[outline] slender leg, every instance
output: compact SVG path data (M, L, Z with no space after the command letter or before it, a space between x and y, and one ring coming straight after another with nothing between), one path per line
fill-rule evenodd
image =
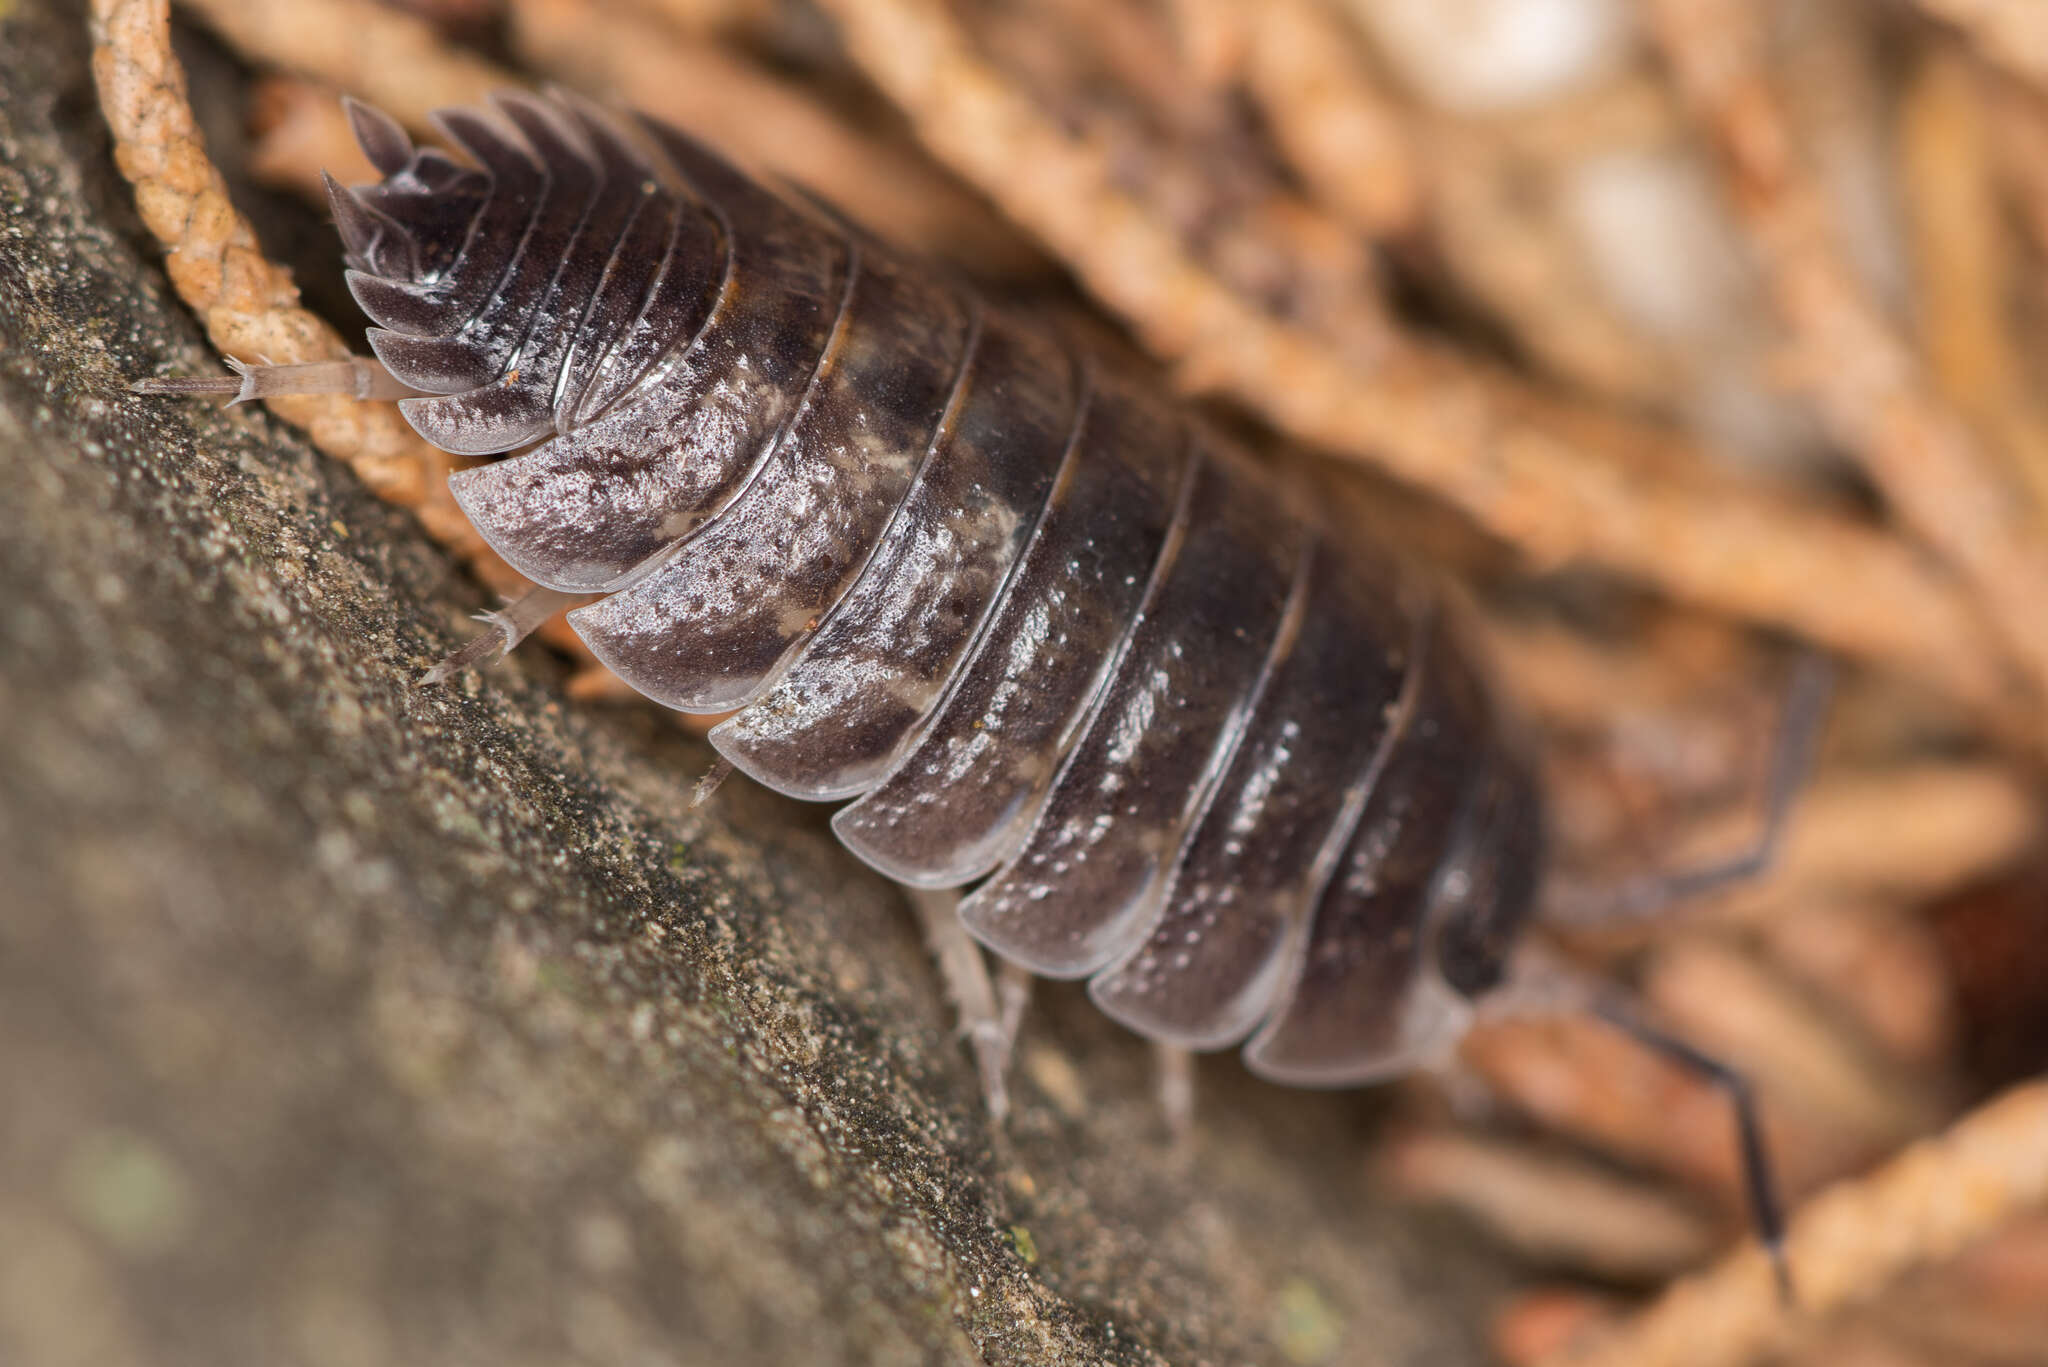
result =
M1833 677L1833 665L1823 656L1809 651L1796 662L1780 719L1765 790L1762 828L1753 844L1733 855L1698 866L1653 873L1604 888L1562 887L1546 909L1546 919L1562 925L1590 925L1644 919L1688 898L1755 877L1770 866L1784 834L1791 806L1810 773L1824 728Z
M512 650L534 630L564 609L590 600L593 595L565 592L534 585L499 610L478 614L475 619L489 624L489 629L477 635L423 673L418 682L420 686L435 686L481 662L495 649L501 657Z
M693 810L708 801L735 769L733 761L721 757L693 788L690 806Z
M229 376L144 378L131 383L131 392L156 396L228 396L229 406L252 400L295 395L342 394L362 400L392 400L418 396L423 392L401 383L373 357L352 356L344 359L288 365L249 364L228 356L223 362L235 373Z
M928 945L959 1017L958 1032L969 1041L981 1079L985 1101L992 1120L999 1124L1008 1116L1009 1104L1006 1081L1012 1037L990 976L982 947L968 935L958 915L958 891L906 888L906 894L922 921ZM1021 1001L1015 1012L1021 1016Z
M1194 1131L1195 1091L1195 1053L1176 1046L1153 1042L1157 1095L1172 1151L1183 1158L1191 1152Z
M1024 1014L1028 1006L1035 980L1027 970L1004 959L999 963L996 985L1002 1034L1007 1046L1014 1046Z

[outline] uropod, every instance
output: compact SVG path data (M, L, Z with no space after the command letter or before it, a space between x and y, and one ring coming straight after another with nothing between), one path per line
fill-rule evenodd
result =
M1094 1003L1132 1030L1179 1051L1241 1046L1251 1070L1281 1084L1349 1087L1440 1060L1483 1006L1513 995L1517 946L1536 908L1547 846L1541 794L1437 596L1383 552L1336 531L1176 403L883 247L823 207L763 188L683 132L555 95L509 95L435 118L462 158L419 147L386 115L351 102L354 132L382 181L329 191L375 360L239 369L237 381L144 381L147 392L346 392L396 399L419 434L450 453L497 458L452 476L454 497L485 541L535 586L433 677L519 639L559 610L602 662L641 694L687 713L733 713L709 733L724 763L794 798L844 802L831 824L853 853L912 890L970 889L935 919L1032 975L1086 980ZM1746 1086L1726 1069L1596 993L1585 1004L1725 1088L1733 1101L1755 1217L1775 1252L1779 1222ZM1811 667L1788 708L1762 845L1737 862L1627 890L1622 902L1659 900L1758 865L1806 759L1822 695ZM994 1104L1009 1030L986 1000L963 992Z

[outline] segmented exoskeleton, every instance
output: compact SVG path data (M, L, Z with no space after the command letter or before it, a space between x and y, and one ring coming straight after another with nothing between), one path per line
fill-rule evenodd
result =
M833 820L847 846L890 877L921 888L979 884L960 906L969 930L1001 956L1046 977L1085 978L1102 1009L1152 1039L1204 1049L1244 1040L1252 1068L1286 1083L1346 1084L1400 1071L1459 1031L1532 907L1543 846L1539 801L1440 611L1386 560L1298 515L1228 444L1182 411L837 223L761 188L687 136L650 121L628 131L570 98L505 97L492 114L450 110L439 123L475 166L414 146L392 122L358 107L355 124L383 183L332 195L374 352L395 377L430 394L403 402L407 419L436 446L475 456L533 448L455 476L454 494L483 537L521 573L552 589L605 595L569 616L598 657L636 690L685 712L739 711L710 732L718 751L758 782L804 799L853 799Z

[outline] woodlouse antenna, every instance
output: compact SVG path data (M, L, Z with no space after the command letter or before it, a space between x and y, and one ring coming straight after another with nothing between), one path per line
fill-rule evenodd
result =
M1795 1304L1795 1289L1785 1250L1785 1221L1773 1164L1764 1141L1752 1084L1740 1070L1648 1022L1640 1008L1613 983L1590 972L1536 940L1525 940L1516 949L1506 981L1479 1003L1478 1015L1488 1021L1568 1014L1589 1015L1710 1084L1726 1096L1733 1112L1745 1200L1756 1236L1770 1258L1781 1298L1787 1306Z
M1785 1223L1775 1177L1762 1137L1753 1090L1747 1078L1736 1069L1644 1021L1641 1016L1608 994L1593 1001L1590 1014L1705 1080L1726 1095L1734 1114L1746 1198L1756 1233L1770 1258L1781 1301L1789 1307L1796 1304L1795 1287L1785 1249Z
M1755 843L1735 855L1690 868L1650 874L1598 893L1567 895L1548 913L1551 920L1580 925L1644 918L1693 897L1755 877L1769 867L1781 844L1793 802L1812 770L1824 729L1834 679L1834 667L1825 655L1808 650L1795 661L1781 711L1765 789L1762 825ZM1646 1022L1639 1013L1609 991L1593 987L1582 1002L1589 1013L1712 1084L1726 1095L1734 1112L1746 1198L1758 1238L1771 1259L1781 1299L1789 1306L1795 1302L1794 1286L1784 1248L1784 1220L1771 1163L1763 1141L1752 1088L1740 1071Z
M1653 872L1603 888L1561 887L1544 914L1554 924L1586 926L1647 918L1682 902L1758 876L1770 867L1782 841L1795 800L1811 773L1825 728L1835 669L1827 656L1811 650L1802 652L1793 668L1780 715L1764 792L1762 824L1755 842L1737 853L1693 867Z

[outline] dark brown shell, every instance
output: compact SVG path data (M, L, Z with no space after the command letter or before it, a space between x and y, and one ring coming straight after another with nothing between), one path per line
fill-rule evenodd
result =
M1542 845L1538 799L1444 621L1386 561L1297 517L1237 452L1175 406L817 213L763 190L683 133L649 122L625 131L569 97L504 97L493 112L448 112L440 124L478 169L412 146L389 120L358 109L358 130L384 181L334 197L375 352L398 377L435 395L404 404L420 433L452 452L514 455L456 476L455 495L488 543L540 585L605 594L569 619L603 662L647 696L689 712L741 711L711 732L718 750L757 781L804 799L854 799L833 821L845 844L894 879L924 887L978 884L961 905L969 930L998 953L1045 976L1086 977L1105 1011L1151 1038L1206 1049L1244 1040L1254 1069L1309 1086L1358 1082L1400 1070L1463 1028L1471 999L1494 986L1534 897Z

